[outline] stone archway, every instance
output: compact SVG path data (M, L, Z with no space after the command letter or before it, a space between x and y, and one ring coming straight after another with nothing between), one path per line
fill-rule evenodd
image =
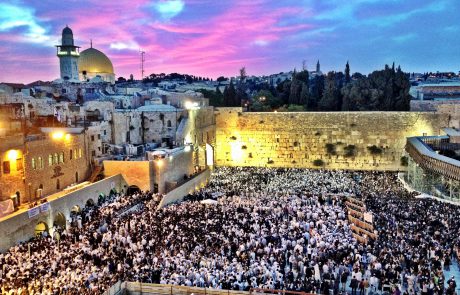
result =
M54 225L57 226L61 227L63 229L67 228L66 227L66 219L63 213L59 212L55 215L54 220Z
M49 229L48 224L42 221L38 223L37 224L35 227L35 236L37 236L41 235L45 232L49 233Z
M135 185L132 185L128 187L127 191L127 195L131 195L135 193L140 192L140 188L139 187Z
M73 206L71 209L71 213L72 213L76 214L81 212L81 208L77 205Z
M87 200L85 205L86 207L90 207L95 206L95 204L94 200L90 198L90 199Z

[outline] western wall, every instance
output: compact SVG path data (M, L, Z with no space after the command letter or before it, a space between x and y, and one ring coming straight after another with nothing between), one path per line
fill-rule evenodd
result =
M217 108L216 113L216 129L215 162L217 166L295 167L302 168L314 168L360 170L387 170L396 171L405 169L404 148L406 141L406 137L420 135L439 135L442 128L450 125L451 117L448 113L424 112L340 112L264 113L242 112L241 108Z

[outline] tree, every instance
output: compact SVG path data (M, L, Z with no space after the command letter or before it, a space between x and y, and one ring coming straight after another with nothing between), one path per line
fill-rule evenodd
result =
M126 82L127 80L123 77L119 76L121 77L118 77L117 82Z
M239 70L240 74L240 80L242 84L245 80L247 76L246 69L247 68L243 67Z
M319 102L319 110L324 111L335 111L337 110L340 103L339 102L339 95L340 93L336 83L336 73L334 72L329 72L327 75L325 83L323 96Z
M348 60L345 67L345 82L346 84L350 83L351 79L350 74L350 68Z
M223 102L224 106L231 107L241 106L241 102L238 102L236 96L236 91L234 86L233 81L231 81L229 86L225 88L223 95Z
M216 81L220 83L221 82L228 80L228 79L222 76L218 77Z

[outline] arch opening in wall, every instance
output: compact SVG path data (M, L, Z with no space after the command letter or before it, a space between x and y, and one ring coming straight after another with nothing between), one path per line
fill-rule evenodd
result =
M55 216L54 221L54 226L57 226L63 229L67 228L66 227L66 219L63 213L62 212L58 212Z
M75 182L78 183L79 181L79 176L78 172L75 172Z
M39 236L44 234L45 232L48 233L49 233L49 229L48 225L44 222L39 222L35 227L35 236Z
M94 200L92 199L88 199L85 206L88 207L93 207L95 204Z
M71 209L71 213L77 214L81 212L81 208L77 205L73 206Z
M127 191L127 195L130 195L140 192L140 188L139 187L135 185L132 185L128 187Z

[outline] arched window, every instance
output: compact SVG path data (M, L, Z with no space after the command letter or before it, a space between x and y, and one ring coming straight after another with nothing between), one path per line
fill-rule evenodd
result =
M167 122L167 127L172 127L171 121L169 119Z
M59 190L60 190L60 181L61 180L57 179L56 184L56 189Z
M37 168L36 165L35 157L34 159L33 157L31 161L32 169L35 170Z
M79 158L83 157L82 156L82 150L80 147L79 152Z
M49 166L52 166L53 164L53 158L52 154L49 154Z
M59 155L59 163L64 163L64 154L62 151Z
M54 164L58 164L59 162L58 154L56 152L54 155L54 161L53 162Z
M75 172L75 180L77 184L79 180L79 176L78 172Z
M43 169L44 167L44 162L42 157L38 157L38 169Z

